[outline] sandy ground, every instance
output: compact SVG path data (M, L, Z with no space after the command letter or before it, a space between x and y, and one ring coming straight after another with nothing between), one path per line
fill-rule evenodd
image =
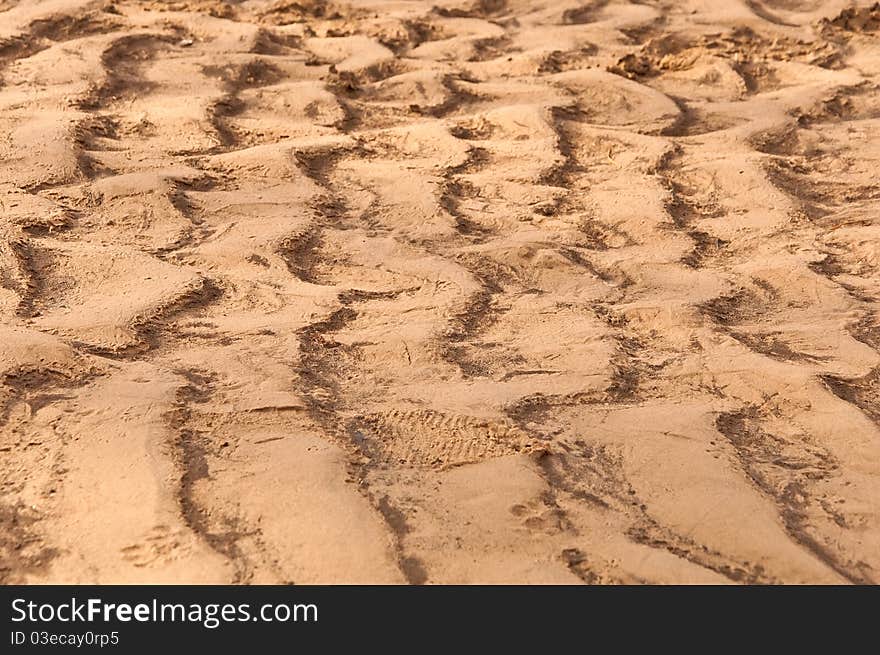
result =
M880 6L840 0L596 0L276 1L0 0L0 582L506 583L875 583L880 581L880 232Z

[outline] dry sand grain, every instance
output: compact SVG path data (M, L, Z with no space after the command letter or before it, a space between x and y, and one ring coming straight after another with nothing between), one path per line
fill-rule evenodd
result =
M876 583L880 578L880 91L880 5L840 0L592 0L285 1L0 0L0 582L501 583Z

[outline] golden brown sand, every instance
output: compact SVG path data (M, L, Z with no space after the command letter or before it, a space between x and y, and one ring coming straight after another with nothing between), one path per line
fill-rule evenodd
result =
M0 0L0 582L593 583L867 583L880 581L880 185L880 6L841 0L592 0L280 1Z

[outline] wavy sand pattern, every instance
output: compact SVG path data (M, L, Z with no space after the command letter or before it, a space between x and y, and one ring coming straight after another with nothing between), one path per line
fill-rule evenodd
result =
M880 579L880 186L880 5L840 0L658 0L214 1L5 0L0 12L0 582L877 583Z

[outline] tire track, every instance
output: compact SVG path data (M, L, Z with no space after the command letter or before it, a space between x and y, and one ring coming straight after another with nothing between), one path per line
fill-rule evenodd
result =
M234 572L233 584L247 583L253 575L253 566L244 555L238 544L239 540L248 534L243 527L225 514L218 517L199 501L196 488L201 481L210 481L211 477L207 457L209 446L208 436L194 426L193 422L198 405L209 402L213 393L214 380L203 372L192 370L180 370L176 372L186 381L177 391L175 407L165 415L165 420L175 437L172 445L180 472L177 495L183 522L214 550L232 563Z
M133 393L156 392L145 406L121 404L119 418L62 366L13 367L27 347L0 343L4 427L14 433L0 500L0 582L56 581L70 561L66 517L26 509L52 444L42 443L51 425L98 454L118 452L107 434L152 434L151 408L164 412L164 449L150 455L167 470L174 525L149 525L93 567L101 575L142 570L158 579L176 563L190 562L207 577L232 573L235 583L290 582L355 570L416 584L449 580L607 583L708 580L755 584L837 580L869 585L875 578L878 516L871 502L878 408L877 274L873 143L880 109L869 56L877 9L860 6L821 19L821 9L748 2L744 19L719 18L697 5L632 4L617 0L536 7L500 0L407 4L386 11L332 2L269 3L179 2L173 7L121 0L69 10L0 3L11 23L0 43L2 160L12 184L0 187L5 224L0 243L0 305L14 328L53 338L95 371L111 370ZM351 545L349 569L323 558L329 533ZM82 460L78 473L50 475L58 490L96 478ZM291 500L289 514L274 513L267 492ZM320 497L319 510L297 501L304 488ZM67 395L72 379L87 391Z
M810 552L852 584L874 584L869 566L861 562L844 561L837 549L817 538L810 529L813 520L807 509L819 506L819 512L827 512L829 504L820 505L810 494L810 485L833 474L839 465L827 453L803 443L795 444L796 452L792 452L791 444L780 438L763 431L760 426L761 414L759 408L752 406L742 410L720 414L716 421L716 428L732 443L746 473L756 487L776 502L784 528L794 541ZM844 516L836 512L827 518L838 525L847 525Z

